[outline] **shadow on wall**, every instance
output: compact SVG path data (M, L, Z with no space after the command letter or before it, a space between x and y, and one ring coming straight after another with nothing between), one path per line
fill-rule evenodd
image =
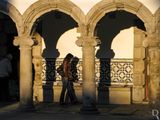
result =
M95 32L95 35L98 36L101 41L101 44L99 49L96 54L96 56L100 61L100 77L98 91L98 101L100 104L104 104L109 103L109 86L111 86L111 59L114 58L115 54L113 50L112 48L111 50L111 45L113 41L114 38L119 34L121 30L127 29L131 27L135 27L135 26L143 30L145 30L144 23L135 15L134 14L123 11L115 11L113 12L107 13L97 24ZM127 35L126 36L127 38Z
M45 14L39 18L38 18L36 23L33 27L32 31L34 32L38 32L40 34L44 41L45 46L42 52L42 57L45 59L46 63L45 69L46 71L46 78L44 81L45 84L43 86L43 96L44 102L53 102L54 95L53 92L53 83L55 80L56 75L55 71L56 69L55 62L57 58L58 58L60 54L58 50L56 48L58 41L62 34L63 34L67 31L76 27L77 27L77 23L68 15L59 11L52 11L50 12ZM67 45L67 41L65 41L66 43Z

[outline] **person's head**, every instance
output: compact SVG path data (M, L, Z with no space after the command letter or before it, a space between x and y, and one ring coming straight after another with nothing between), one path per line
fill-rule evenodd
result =
M68 53L65 58L65 60L66 60L70 61L73 57L74 56L70 53Z
M79 58L75 56L75 58L74 56L71 61L71 65L74 69L76 67L79 61Z
M76 57L73 57L72 61L74 64L78 64L79 60L79 58L75 56Z

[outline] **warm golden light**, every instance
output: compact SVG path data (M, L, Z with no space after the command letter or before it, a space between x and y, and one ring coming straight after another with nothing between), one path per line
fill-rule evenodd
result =
M63 34L61 36L58 41L56 48L56 50L57 48L60 54L59 58L63 58L67 55L65 54L71 53L76 56L80 58L82 57L82 52L81 47L79 47L75 44L75 40L76 41L78 36L80 36L79 32L78 34L77 32L77 28L75 28L67 31Z

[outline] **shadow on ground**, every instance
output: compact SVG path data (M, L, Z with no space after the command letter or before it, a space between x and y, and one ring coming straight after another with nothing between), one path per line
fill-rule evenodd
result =
M5 120L9 119L12 116L16 116L15 119L16 120L25 120L26 118L25 119L26 115L28 118L29 116L32 117L27 119L34 120L41 120L40 116L42 116L46 118L47 120L54 119L62 120L66 117L65 116L70 118L70 120L82 120L87 117L89 117L89 119L96 120L101 120L105 118L105 120L117 120L115 119L122 120L148 120L153 119L152 112L151 114L151 109L147 106L149 105L97 105L98 111L99 109L100 114L89 114L91 115L85 114L80 114L80 109L82 105L81 104L73 105L60 105L57 103L40 103L35 105L35 111L31 111L23 112L18 111L18 104L20 103L12 103L14 104L8 103L8 105L0 105L0 117L6 118Z

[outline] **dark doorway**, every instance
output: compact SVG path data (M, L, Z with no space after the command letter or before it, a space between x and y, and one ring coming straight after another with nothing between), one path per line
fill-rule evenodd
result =
M18 35L15 23L14 23L10 17L2 13L0 13L0 45L0 56L2 60L6 55L10 54L12 57L11 61L12 67L12 72L9 78L9 80L6 86L5 87L6 91L8 89L9 94L8 99L10 101L19 101L19 58L19 51L18 47L14 46L13 44L14 36L16 36Z

